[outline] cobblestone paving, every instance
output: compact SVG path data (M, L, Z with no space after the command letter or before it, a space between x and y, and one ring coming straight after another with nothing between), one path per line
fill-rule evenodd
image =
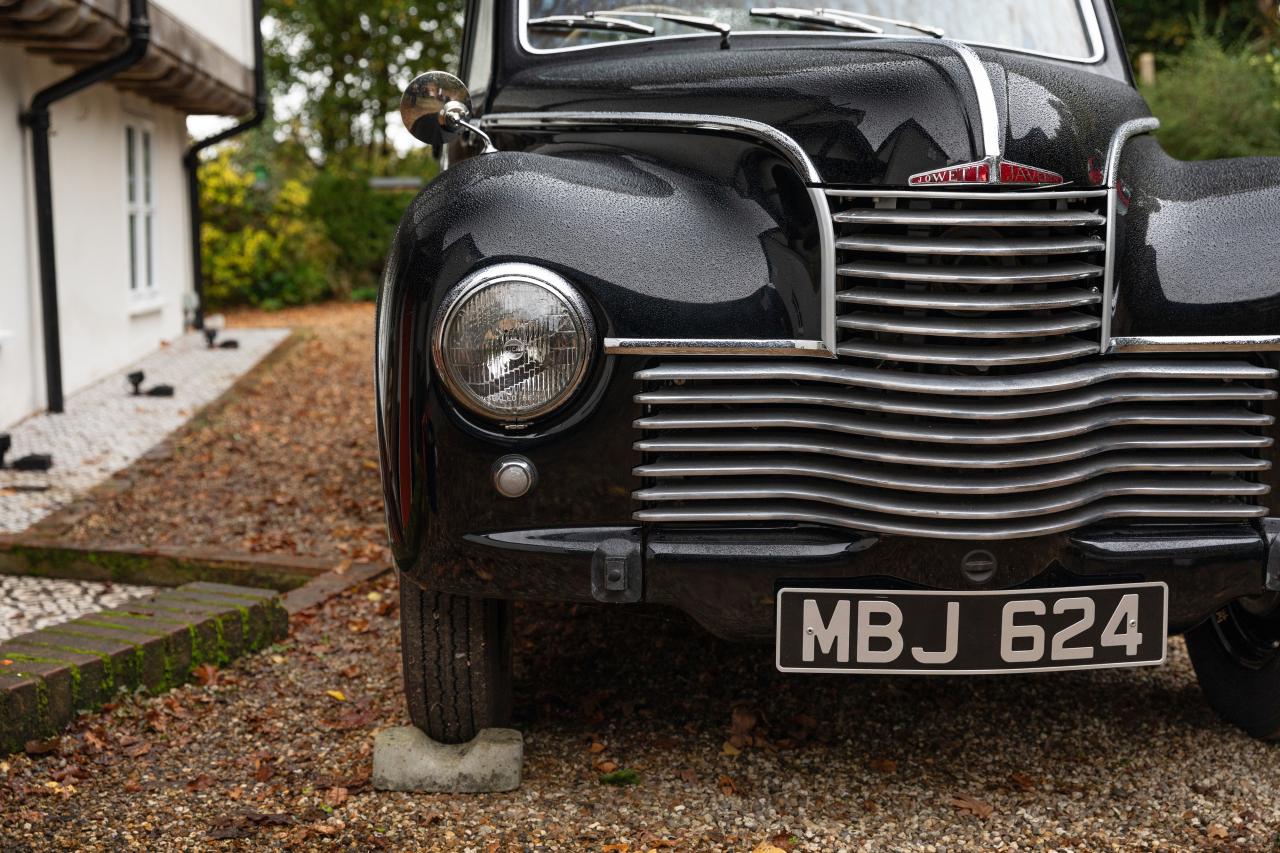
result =
M13 443L10 460L32 453L51 453L54 459L50 472L19 472L8 469L0 470L0 533L19 533L118 470L129 465L204 406L220 395L287 336L288 329L230 329L224 337L238 340L240 348L208 350L200 334L190 334L68 398L64 415L35 415L9 429ZM124 376L137 368L145 371L144 389L160 384L174 385L175 395L170 398L130 396Z
M128 600L155 592L155 588L143 586L131 586L99 582L77 581L30 577L0 576L0 641L43 628L69 621L85 614L115 607Z

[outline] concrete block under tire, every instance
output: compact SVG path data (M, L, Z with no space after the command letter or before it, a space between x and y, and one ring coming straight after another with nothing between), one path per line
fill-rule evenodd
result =
M523 754L523 739L519 731L513 729L483 728L470 742L459 744L443 744L432 740L415 725L382 730L375 737L372 778L373 785L377 790L434 793L483 793L512 791L520 785Z

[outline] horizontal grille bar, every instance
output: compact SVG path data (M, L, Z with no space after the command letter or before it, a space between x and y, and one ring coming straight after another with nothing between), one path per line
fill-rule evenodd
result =
M1098 477L1118 473L1171 471L1181 473L1198 472L1263 471L1270 467L1268 462L1237 453L1211 452L1189 460L1183 453L1127 452L1086 459L1082 461L995 474L986 472L962 473L916 469L896 470L873 465L844 464L828 461L813 461L787 455L727 456L712 459L668 460L637 466L635 475L658 479L679 477L684 478L784 476L829 480L861 486L930 493L976 495L1018 493L1063 487Z
M837 265L836 273L840 276L910 282L961 284L1035 284L1083 280L1102 276L1103 270L1101 266L1077 262L1006 267L990 266L966 266L910 265L888 262L859 261Z
M822 410L793 410L682 412L644 416L634 423L637 428L649 430L691 429L810 429L907 441L987 445L1038 442L1078 435L1102 429L1123 426L1227 426L1260 427L1270 425L1274 418L1239 407L1188 406L1184 407L1136 406L1117 406L1082 412L1068 416L988 425L980 423L923 423L828 413Z
M1259 501L1270 489L1258 476L1272 466L1259 452L1273 444L1267 430L1275 420L1260 404L1276 399L1276 371L1241 360L1163 360L1111 356L1065 366L993 376L918 372L815 361L671 362L638 371L643 386L634 399L645 409L635 422L642 461L635 469L639 519L647 523L792 522L830 524L873 532L939 537L1004 538L1039 535L1111 518L1244 519L1266 514Z
M896 209L854 209L834 214L833 219L837 224L966 227L1057 227L1100 226L1105 224L1105 216L1086 210L1040 211L1008 211L935 209L931 210Z
M1117 477L1113 475L1090 482L1006 499L995 498L978 502L962 497L941 496L933 497L906 496L890 490L870 489L783 478L724 482L716 480L688 482L644 488L635 493L635 498L648 502L737 500L755 502L794 500L831 505L860 511L948 520L996 520L1046 515L1073 509L1108 498L1141 496L1208 497L1258 496L1269 492L1269 486L1232 477Z
M1109 451L1155 449L1201 451L1224 450L1254 450L1272 445L1271 438L1238 430L1109 430L1104 433L1026 446L1003 446L983 447L979 453L969 446L887 444L871 441L854 441L795 433L759 431L747 433L709 433L647 438L635 442L635 448L647 453L797 453L821 455L899 465L932 466L950 468L1012 468L1052 464L1084 458Z
M1050 395L988 399L954 398L925 398L822 388L769 385L718 385L674 386L639 393L634 396L636 402L649 405L813 405L838 409L859 409L864 411L962 419L995 420L1045 416L1096 408L1107 404L1160 402L1190 404L1227 400L1260 401L1275 399L1276 391L1248 386L1211 385L1188 383L1137 383L1123 382Z
M1116 518L1139 519L1188 519L1197 521L1234 520L1266 516L1267 508L1241 502L1211 502L1188 499L1169 499L1158 503L1127 500L1104 502L1049 516L992 522L961 523L914 519L868 513L843 512L824 508L819 504L768 502L744 507L739 504L712 504L691 507L679 506L643 509L633 514L637 520L647 523L678 523L793 522L826 525L884 534L990 541L1046 535L1075 529L1089 524Z
M1009 256L1054 255L1102 252L1106 244L1098 237L1069 238L945 239L913 238L898 238L875 235L861 235L854 237L843 237L836 240L835 247L840 250L930 255L956 255L996 257Z
M946 311L1015 311L1072 308L1098 304L1102 297L1097 291L1072 288L1013 293L959 292L945 292L866 288L858 288L837 293L837 303L903 308L917 311L931 309Z
M888 361L907 361L930 364L988 367L1032 364L1062 360L1096 354L1100 349L1096 342L1073 338L1033 344L983 347L975 346L935 346L879 343L875 341L857 339L838 344L836 351L838 355Z
M715 380L742 381L747 380L810 381L923 394L970 396L1001 396L1057 392L1117 380L1229 380L1243 382L1275 379L1278 371L1238 361L1190 361L1179 363L1166 360L1129 359L1125 358L1055 368L1037 373L995 376L970 376L940 375L800 361L744 361L669 363L638 371L635 378L645 381Z
M841 328L867 331L932 336L943 336L973 338L1007 338L1063 335L1097 328L1100 324L1099 318L1073 312L1039 316L995 319L955 317L922 317L858 313L846 314L838 318L837 325Z

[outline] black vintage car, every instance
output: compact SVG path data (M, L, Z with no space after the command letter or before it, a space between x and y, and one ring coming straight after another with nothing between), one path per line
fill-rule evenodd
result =
M679 608L721 637L772 642L777 668L794 673L985 673L1161 664L1169 635L1183 632L1208 701L1226 718L1260 737L1280 737L1280 519L1269 518L1280 320L1280 158L1184 163L1163 153L1107 0L835 0L829 8L761 7L711 0L471 0L459 78L433 71L414 80L401 103L407 126L448 164L407 210L388 259L378 315L377 386L383 480L390 533L401 577L405 677L412 720L438 741L459 742L510 715L512 599L655 603Z

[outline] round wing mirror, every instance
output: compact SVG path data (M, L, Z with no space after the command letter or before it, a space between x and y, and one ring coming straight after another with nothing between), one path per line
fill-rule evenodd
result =
M468 90L461 80L450 74L438 71L430 71L415 77L404 91L400 106L401 116L406 127L414 137L429 145L438 146L451 140L460 132L472 114L472 104Z

